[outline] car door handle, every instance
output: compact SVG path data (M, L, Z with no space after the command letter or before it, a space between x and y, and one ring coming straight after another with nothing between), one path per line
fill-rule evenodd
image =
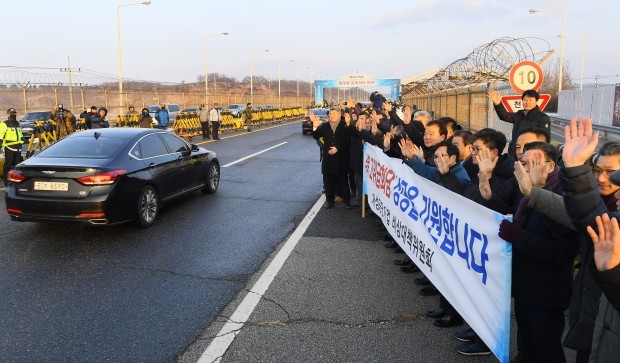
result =
M150 163L148 166L149 169L154 168L155 168L157 164L155 163Z

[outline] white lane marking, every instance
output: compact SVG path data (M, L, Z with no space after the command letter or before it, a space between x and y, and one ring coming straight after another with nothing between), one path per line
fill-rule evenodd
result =
M228 167L243 161L252 157L256 156L265 152L273 149L283 145L287 143L288 142L283 142L279 144L263 150L253 154L247 156L222 166L223 168Z
M244 298L243 300L200 357L197 363L208 363L219 362L233 341L253 312L253 311L293 250L311 223L318 213L325 201L325 195L322 195L298 226L275 257Z

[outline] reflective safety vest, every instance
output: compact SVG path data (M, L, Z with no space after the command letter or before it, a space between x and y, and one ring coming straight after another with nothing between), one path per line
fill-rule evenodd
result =
M2 147L10 147L15 145L19 145L23 144L22 136L23 136L21 127L13 127L9 128L5 122L0 123L0 124L0 139L3 140Z

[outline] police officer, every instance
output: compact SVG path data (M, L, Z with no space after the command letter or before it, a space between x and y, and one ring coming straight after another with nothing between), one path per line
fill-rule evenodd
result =
M4 151L5 159L2 176L5 186L8 185L7 178L8 172L16 165L23 161L21 153L21 147L23 143L22 132L19 122L16 118L16 110L12 108L7 109L8 119L4 122L0 124L0 142Z
M221 118L221 114L219 110L218 109L218 103L214 103L212 108L209 111L209 120L211 123L213 127L213 140L220 140L219 135L219 130Z
M245 117L245 122L247 127L247 131L250 132L251 132L252 112L252 107L251 103L247 103L246 107L244 111Z

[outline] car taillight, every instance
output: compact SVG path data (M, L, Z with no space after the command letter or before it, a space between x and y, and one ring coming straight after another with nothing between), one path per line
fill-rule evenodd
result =
M76 181L84 185L107 185L112 184L117 181L120 176L125 174L128 172L125 170L117 170L93 175L81 177L76 179Z
M7 179L9 182L19 183L25 180L26 178L26 177L19 173L12 170L8 172Z
M304 121L310 121L310 118L307 116L305 116L304 119Z

